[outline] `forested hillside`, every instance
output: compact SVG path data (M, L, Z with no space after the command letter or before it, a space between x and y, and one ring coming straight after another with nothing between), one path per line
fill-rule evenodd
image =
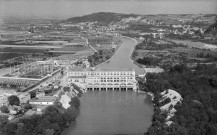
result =
M151 126L148 130L147 135L217 135L217 69L215 65L200 65L193 69L189 69L184 65L177 65L168 71L158 74L148 74L146 83L140 83L140 87L147 91L154 93L155 97L153 101L155 105L155 112L153 116L152 122L153 122ZM170 120L174 122L169 126L165 124L166 116L166 112L159 111L161 106L159 101L161 97L160 92L168 89L172 89L178 92L183 98L182 103L175 106L176 111L175 115Z
M134 17L137 15L131 14L123 14L108 12L98 12L100 13L95 13L91 14L78 17L76 17L70 18L63 22L73 23L88 22L93 22L97 21L99 24L103 25L107 25L112 22L116 22L119 21L124 18L130 17Z

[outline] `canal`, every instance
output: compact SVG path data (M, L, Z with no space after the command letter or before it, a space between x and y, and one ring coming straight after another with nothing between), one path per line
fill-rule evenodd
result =
M77 119L76 118L76 123L71 124L70 127L65 130L61 135L99 135L104 134L102 135L121 134L134 134L141 135L145 133L151 124L151 120L153 113L153 105L151 101L151 97L144 93L143 94L139 94L133 91L112 91L89 91L83 94L84 95L80 98L81 104L80 109L80 113ZM98 69L103 68L114 68L118 71L120 69L129 68L134 69L137 75L141 75L145 74L144 69L138 67L129 59L136 45L135 41L129 38L123 38L123 44L119 48L114 55L109 61L102 64L97 67Z
M151 120L153 113L153 105L151 101L151 97L146 94L139 94L135 92L131 91L89 91L83 95L80 99L81 103L80 109L80 113L77 119L75 124L71 124L70 127L65 130L62 134L63 135L99 135L104 134L102 135L121 134L129 134L142 135L147 129L151 124Z

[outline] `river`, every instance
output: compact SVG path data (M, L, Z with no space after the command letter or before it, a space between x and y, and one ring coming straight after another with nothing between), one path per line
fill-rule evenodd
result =
M71 124L70 127L65 130L61 135L99 135L104 134L102 135L121 134L133 134L142 135L147 129L151 124L151 120L153 113L153 105L151 101L151 97L146 94L138 94L132 91L89 91L83 95L80 99L81 103L80 109L80 113L77 119L75 124Z
M133 91L89 91L85 93L80 99L81 103L80 109L80 113L77 119L76 118L76 123L70 125L70 127L65 130L61 135L82 135L86 134L90 135L113 134L134 134L141 135L145 133L151 124L151 120L153 113L153 105L151 101L151 97L146 94L139 94ZM96 67L97 69L104 68L114 68L118 69L127 68L125 67L134 69L137 75L145 73L144 69L137 67L130 59L130 57L136 44L136 41L129 38L123 38L123 43L118 49L112 58L109 61L111 62L106 62Z
M134 40L130 38L127 38L123 37L123 43L118 49L116 52L109 61L109 62L104 63L96 67L97 69L106 68L114 68L114 66L116 70L123 69L127 68L134 69L136 73L136 75L141 75L145 74L145 73L144 69L139 67L133 63L130 59L132 53L134 49L137 44L138 43Z

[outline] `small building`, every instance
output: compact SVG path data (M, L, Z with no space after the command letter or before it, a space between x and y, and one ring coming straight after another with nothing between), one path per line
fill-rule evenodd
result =
M46 105L44 106L53 105L54 104L57 98L58 97L50 96L42 96L44 97L34 98L36 99L31 99L29 100L29 104L34 105Z

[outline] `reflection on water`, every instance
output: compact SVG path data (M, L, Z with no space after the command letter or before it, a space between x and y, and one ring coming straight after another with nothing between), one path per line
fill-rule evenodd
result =
M75 126L72 125L61 134L64 135L71 135L78 134L76 135L85 134L91 135L112 134L135 134L142 135L147 129L151 123L151 119L153 112L153 104L151 103L151 99L148 95L144 94L138 94L132 91L89 91L82 96L80 100L81 100L80 113L76 121L77 121Z

